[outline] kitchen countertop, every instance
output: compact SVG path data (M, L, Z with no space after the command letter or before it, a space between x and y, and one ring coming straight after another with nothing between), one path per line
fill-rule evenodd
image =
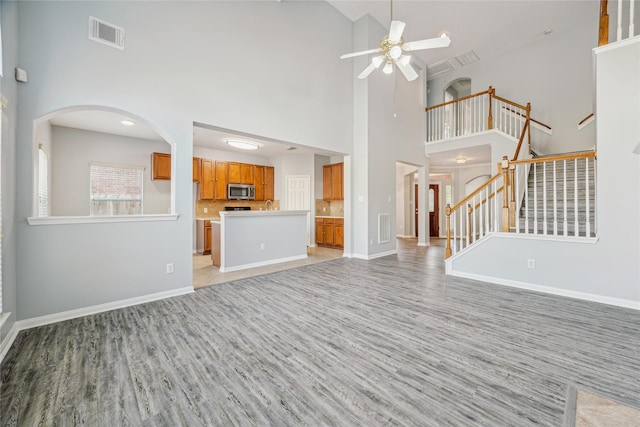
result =
M345 217L341 216L326 216L322 215L324 216L317 216L314 218L327 218L342 219Z
M309 210L250 210L246 211L221 211L220 213L221 217L245 217L268 216L289 216L300 215L309 213Z

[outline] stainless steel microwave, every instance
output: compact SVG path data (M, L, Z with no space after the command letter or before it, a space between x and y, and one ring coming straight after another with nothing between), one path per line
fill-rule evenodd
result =
M254 185L238 184L228 184L228 200L255 200L255 189Z

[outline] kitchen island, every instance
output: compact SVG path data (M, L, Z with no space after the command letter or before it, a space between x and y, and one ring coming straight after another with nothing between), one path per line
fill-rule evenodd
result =
M219 242L211 242L214 247L219 243L220 257L220 272L227 272L262 266L277 263L307 258L307 228L309 212L305 210L287 211L272 210L266 211L252 210L248 211L228 211L220 212L220 235Z

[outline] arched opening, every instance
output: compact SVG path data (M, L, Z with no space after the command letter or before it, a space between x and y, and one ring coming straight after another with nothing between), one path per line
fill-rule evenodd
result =
M444 138L450 138L462 135L465 133L465 123L459 118L464 117L464 112L459 109L467 107L462 104L458 103L446 105L444 109L445 118L444 131ZM464 77L452 81L444 90L444 101L447 102L453 101L471 95L471 79Z
M110 107L90 106L77 106L54 111L34 121L34 217L89 217L130 216L168 214L173 211L171 145L152 124L137 115ZM154 177L154 153L160 153L165 161L166 172L160 177Z

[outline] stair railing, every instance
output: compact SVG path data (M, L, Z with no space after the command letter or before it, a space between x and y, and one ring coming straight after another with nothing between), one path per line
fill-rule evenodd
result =
M551 133L551 127L531 118L531 104L522 105L496 95L494 87L489 87L488 90L426 108L427 120L427 143L482 133L493 129L498 130L516 139L522 138L524 128L529 126L526 135L528 145L531 139L530 130L531 124L547 133Z

